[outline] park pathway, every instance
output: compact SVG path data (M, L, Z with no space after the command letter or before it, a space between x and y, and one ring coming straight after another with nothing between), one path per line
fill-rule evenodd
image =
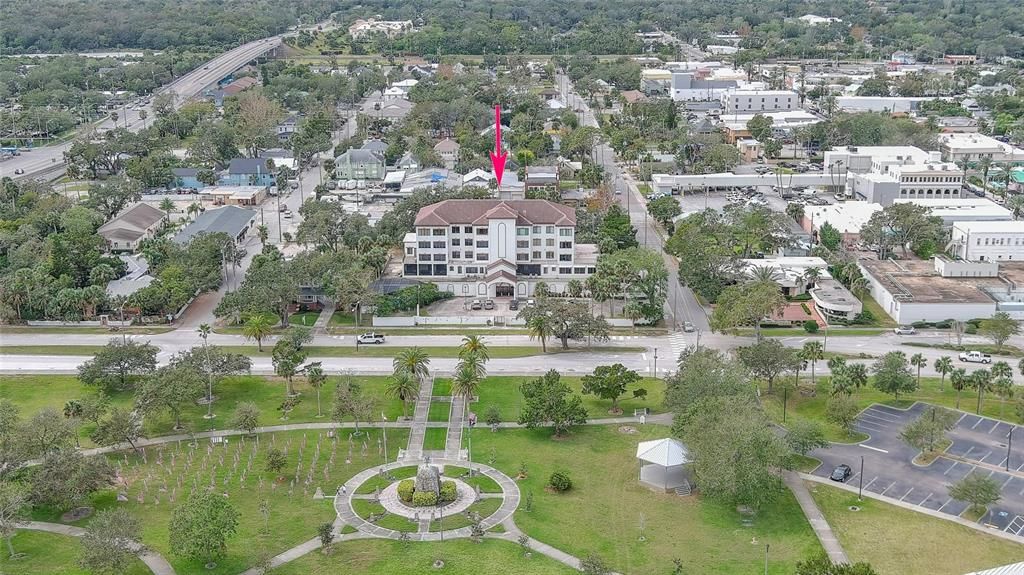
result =
M792 471L785 471L783 475L784 482L793 493L819 541L826 552L830 560L835 563L849 563L848 557L821 511L818 507L806 485L801 479L798 474Z
M413 421L410 427L408 443L403 459L408 460L421 460L423 456L423 448L432 395L434 381L432 376L424 379L420 386L419 395L415 405Z
M328 299L328 301L324 304L320 314L312 327L315 334L325 334L327 328L335 310L335 305L332 299Z
M74 537L81 537L85 535L87 530L83 528L63 524L32 521L17 525L19 529L41 531ZM147 548L140 548L138 554L140 559L144 562L154 575L176 575L173 567L158 553Z
M460 396L451 396L451 403L444 455L445 459L460 459L462 450L462 437L464 425L464 417L466 409L466 402L464 397Z

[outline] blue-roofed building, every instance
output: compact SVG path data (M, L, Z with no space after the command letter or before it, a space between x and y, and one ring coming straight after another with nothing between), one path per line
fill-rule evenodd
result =
M198 180L198 174L199 170L195 168L171 168L172 180L169 187L174 188L180 188L202 190L206 185Z
M220 183L224 185L241 186L272 186L275 182L274 170L268 166L266 159L258 158L236 158L231 160L227 172L221 179Z

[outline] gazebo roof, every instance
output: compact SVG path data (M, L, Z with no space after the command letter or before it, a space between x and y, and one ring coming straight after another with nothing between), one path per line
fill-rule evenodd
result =
M677 440L669 438L640 442L637 448L636 457L644 461L664 467L672 467L692 462L688 449L682 443Z

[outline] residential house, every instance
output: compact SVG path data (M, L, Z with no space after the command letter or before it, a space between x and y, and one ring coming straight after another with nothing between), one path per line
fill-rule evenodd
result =
M404 237L403 276L434 282L442 290L464 297L527 297L532 295L537 284L543 280L553 292L563 292L571 279L583 280L596 271L597 247L592 244L575 244L576 213L573 208L544 200L447 200L420 209L415 219L415 230Z
M741 138L736 140L736 146L739 151L741 159L745 163L751 163L756 162L763 152L763 146L759 141L753 138Z
M559 94L558 90L554 88L545 88L539 92L539 96L546 101L558 98Z
M228 84L222 88L224 95L229 96L235 96L243 91L259 85L260 81L255 78L250 76L246 76L238 79Z
M357 180L381 180L385 178L386 170L383 155L367 149L350 149L335 158L335 177L342 180L352 179Z
M434 145L434 150L439 156L445 168L452 170L458 165L460 154L460 150L461 146L455 141L450 138L446 138Z
M114 252L135 252L143 240L154 237L166 218L166 213L153 206L140 202L131 206L98 228L97 233L105 239L110 250Z
M241 186L227 185L225 186L210 186L203 189L200 196L203 200L211 201L215 205L257 206L265 200L269 189L265 186Z
M395 167L402 170L419 170L420 165L411 152L405 152L402 156L396 163Z
M632 104L645 101L647 100L647 96L642 92L638 90L629 90L619 93L624 102L628 104Z
M291 114L280 123L279 123L276 129L278 138L279 140L284 141L288 140L296 130L299 122L299 118L297 114Z
M526 169L525 186L527 190L536 189L542 189L548 187L558 188L559 172L558 166L528 166Z
M368 150L377 154L383 158L389 145L387 142L380 139L374 138L372 139L368 139L363 142L361 149Z
M258 158L236 158L231 160L226 175L221 178L221 185L242 186L272 186L275 182L275 175L273 169L269 167L266 159Z
M220 208L207 210L200 214L195 219L176 234L173 239L175 243L183 245L188 243L195 237L204 233L225 233L236 242L240 242L245 236L247 232L255 223L257 215L256 211L235 206L227 206Z
M195 168L171 168L172 182L169 187L173 188L201 190L207 185L198 180L198 176L199 170Z

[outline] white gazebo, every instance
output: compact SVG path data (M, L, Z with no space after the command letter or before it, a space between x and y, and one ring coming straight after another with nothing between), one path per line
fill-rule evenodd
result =
M688 487L689 483L683 466L692 462L688 449L680 441L669 438L664 438L639 443L636 456L641 462L639 477L640 482L652 488L668 491L680 487Z

